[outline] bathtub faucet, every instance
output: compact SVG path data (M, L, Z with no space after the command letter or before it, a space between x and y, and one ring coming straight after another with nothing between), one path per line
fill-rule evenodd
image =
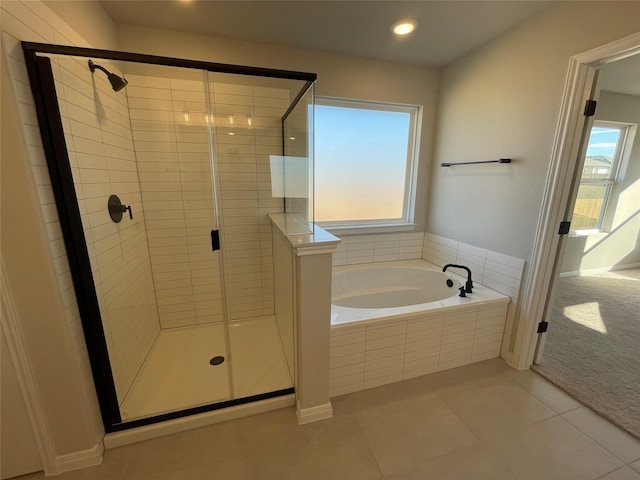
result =
M458 268L463 269L467 271L468 278L466 282L465 288L465 292L468 293L472 293L472 288L473 286L471 270L467 267L462 265L448 264L444 266L442 271L445 272L450 267Z

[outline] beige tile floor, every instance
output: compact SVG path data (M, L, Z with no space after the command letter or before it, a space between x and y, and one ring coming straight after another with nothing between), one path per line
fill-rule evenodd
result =
M243 479L358 480L388 479L471 480L477 479L498 480L532 479L537 480L640 480L640 442L605 421L531 371L518 372L496 359L369 390L333 398L334 418L299 427L292 407L106 451L103 465L57 476L59 480ZM42 478L42 474L33 474L21 480Z

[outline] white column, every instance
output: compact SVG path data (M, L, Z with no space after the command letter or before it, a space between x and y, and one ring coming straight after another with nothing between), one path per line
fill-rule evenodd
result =
M294 266L292 287L293 286L295 346L295 387L298 422L302 424L333 417L333 413L329 395L331 308L331 289L332 255L341 240L316 226L313 234L306 233L287 221L285 214L270 215L273 225L291 245L292 264ZM274 265L274 269L278 269L280 265Z

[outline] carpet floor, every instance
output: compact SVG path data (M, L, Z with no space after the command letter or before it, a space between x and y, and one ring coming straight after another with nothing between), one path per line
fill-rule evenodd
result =
M583 276L563 277L559 282L541 365L532 365L532 369L599 414L640 439L640 268Z

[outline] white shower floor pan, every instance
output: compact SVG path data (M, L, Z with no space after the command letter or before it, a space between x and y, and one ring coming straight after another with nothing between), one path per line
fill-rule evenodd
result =
M231 352L226 349L223 324L217 324L162 330L158 336L137 377L120 407L122 419L126 421L203 405L290 388L292 386L274 315L244 320L231 323L229 329ZM211 365L210 360L217 355L225 358L221 365Z

